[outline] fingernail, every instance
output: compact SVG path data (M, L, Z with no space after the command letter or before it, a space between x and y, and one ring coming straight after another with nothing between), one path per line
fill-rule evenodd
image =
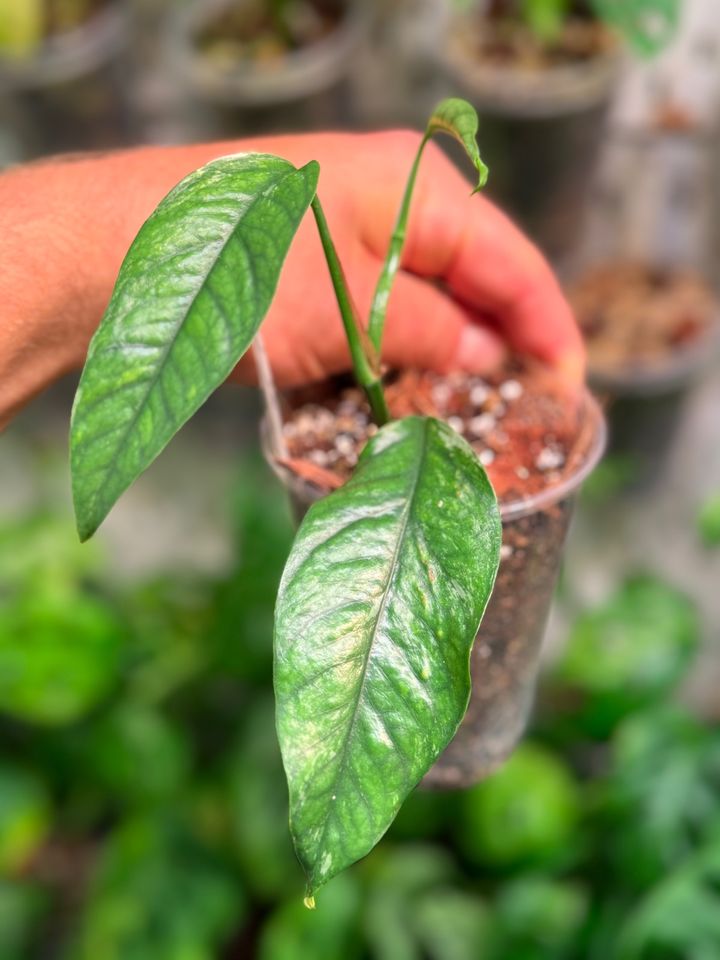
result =
M506 355L506 350L502 342L495 334L483 327L468 323L462 328L455 359L455 366L460 369L479 373L488 371L500 365Z

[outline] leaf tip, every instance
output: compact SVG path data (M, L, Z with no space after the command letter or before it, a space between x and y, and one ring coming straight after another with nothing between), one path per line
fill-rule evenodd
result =
M475 195L483 189L487 183L489 172L488 167L481 161L475 164L478 174L478 179L477 184L472 191L471 195Z
M78 515L76 518L76 527L79 539L81 543L87 542L95 533L99 525Z
M314 185L316 187L320 172L320 163L316 160L312 160L300 168L300 172L308 175Z
M304 896L303 902L304 906L309 910L316 910L316 904L315 897L311 895Z

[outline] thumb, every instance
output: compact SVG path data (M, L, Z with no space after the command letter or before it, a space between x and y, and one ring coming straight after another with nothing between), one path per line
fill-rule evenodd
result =
M399 272L390 298L382 354L383 360L392 366L429 369L441 373L460 370L481 374L486 373L500 365L506 354L505 344L497 334L433 284L409 274Z

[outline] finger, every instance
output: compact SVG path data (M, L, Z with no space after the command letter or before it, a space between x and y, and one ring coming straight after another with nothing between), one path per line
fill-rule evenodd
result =
M399 273L389 303L383 346L383 359L393 366L416 367L444 373L453 370L464 370L474 373L487 373L501 364L507 351L498 335L473 317L450 297L425 280L408 274Z

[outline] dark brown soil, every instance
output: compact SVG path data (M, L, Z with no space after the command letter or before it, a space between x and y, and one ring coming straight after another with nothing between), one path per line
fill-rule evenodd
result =
M263 0L246 0L246 2L237 2L209 25L198 39L199 48L219 65L226 64L230 67L244 60L271 64L291 52L312 45L333 31L342 17L345 5L339 0L289 0L273 4Z
M398 418L412 414L433 415L445 420L468 440L483 463L499 498L505 502L527 497L557 483L576 466L579 420L578 401L560 394L545 370L515 367L500 375L484 378L463 373L442 376L427 372L407 371L389 378L385 392L392 416ZM291 398L283 432L291 459L313 465L305 478L312 480L312 467L318 468L319 479L328 471L342 481L348 478L366 441L376 430L363 394L355 386L344 386L326 395L298 394Z
M585 273L568 292L579 323L585 335L591 370L614 372L631 368L661 366L678 353L697 344L718 322L718 300L711 288L696 271L681 269L658 269L642 263L622 262L609 262L597 266Z

